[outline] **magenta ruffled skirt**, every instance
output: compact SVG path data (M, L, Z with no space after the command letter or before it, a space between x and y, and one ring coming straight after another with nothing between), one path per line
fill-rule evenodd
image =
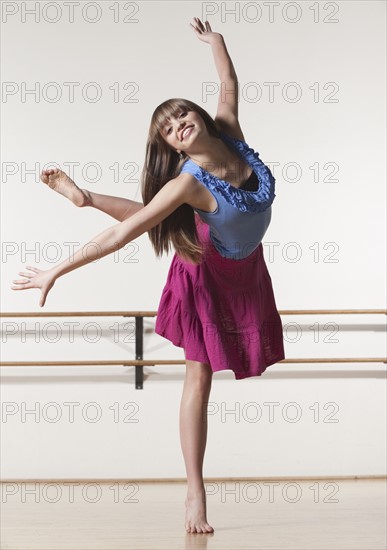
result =
M155 326L156 333L172 342L175 346L184 348L186 359L209 364L213 372L224 370L232 370L236 379L242 379L254 376L260 376L269 366L285 359L282 323L276 305L271 279L264 259L262 242L247 258L237 260L221 256L212 243L209 234L209 226L202 221L199 216L195 214L198 235L205 248L201 265L195 265L185 261L175 253L169 269L167 280L161 296Z

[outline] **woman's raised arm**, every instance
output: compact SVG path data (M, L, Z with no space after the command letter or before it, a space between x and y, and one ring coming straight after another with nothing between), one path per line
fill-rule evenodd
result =
M57 278L67 273L112 253L124 246L160 223L185 202L189 187L186 179L178 176L165 184L162 188L147 205L124 221L111 227L99 234L66 260L48 270L41 270L31 266L25 266L33 273L21 272L18 274L30 280L12 280L18 286L12 286L12 290L23 290L33 288L41 288L40 307L44 306L48 292L53 286Z
M220 90L216 115L215 120L226 129L232 129L234 136L244 140L244 138L238 122L238 81L234 66L227 50L223 36L221 34L213 32L208 21L203 24L200 19L195 17L191 26L195 32L199 39L211 45L214 60L220 81Z

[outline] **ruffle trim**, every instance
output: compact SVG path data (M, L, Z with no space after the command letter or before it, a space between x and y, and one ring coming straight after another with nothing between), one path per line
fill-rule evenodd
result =
M237 208L242 212L264 212L273 203L275 196L275 179L270 170L259 157L259 153L255 151L245 142L232 137L220 132L221 137L235 148L248 163L252 167L259 179L259 187L257 191L248 191L234 187L227 182L211 174L189 159L184 163L181 172L189 172L202 182L209 189L218 192L232 205Z

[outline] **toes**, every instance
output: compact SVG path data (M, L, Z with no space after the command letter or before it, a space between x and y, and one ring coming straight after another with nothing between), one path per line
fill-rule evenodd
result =
M57 168L52 168L54 169L50 169L42 170L42 175L46 177L53 175L54 175L58 174L60 170Z
M211 533L214 531L212 527L207 524L205 526L195 525L191 525L187 524L185 525L186 531L187 533L192 534L196 533L199 534Z

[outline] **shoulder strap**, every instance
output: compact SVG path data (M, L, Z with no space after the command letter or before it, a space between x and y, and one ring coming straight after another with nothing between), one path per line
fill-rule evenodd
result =
M191 161L191 159L187 159L183 165L182 166L180 173L182 173L187 172L191 174L201 181L202 181L201 172L199 167L195 165L196 164Z

